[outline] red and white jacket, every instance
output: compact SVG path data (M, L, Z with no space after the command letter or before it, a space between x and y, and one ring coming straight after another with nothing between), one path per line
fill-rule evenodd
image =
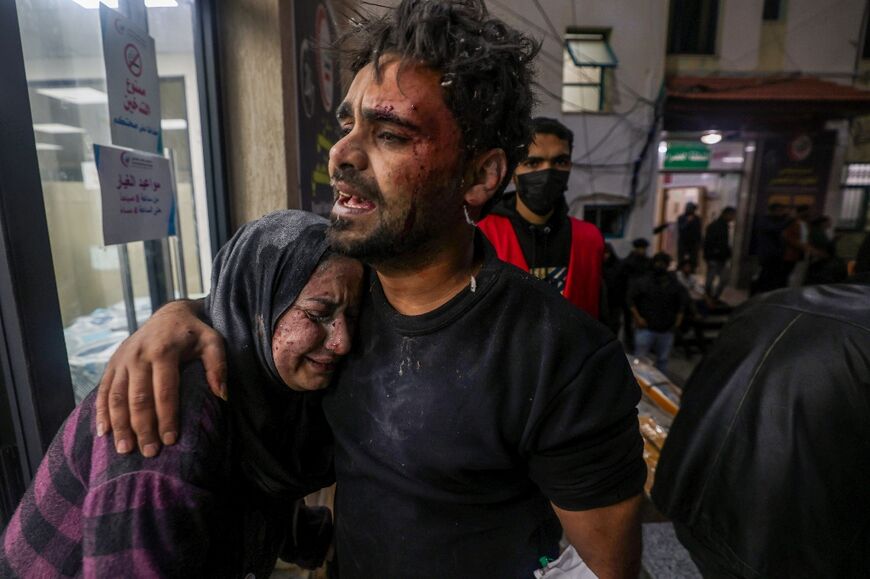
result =
M600 295L602 284L602 270L604 247L603 236L597 227L590 223L569 217L571 225L571 249L566 282L562 294L573 304L586 312L595 319L599 319ZM511 222L509 218L501 215L490 214L477 224L495 248L499 258L528 272L530 270Z

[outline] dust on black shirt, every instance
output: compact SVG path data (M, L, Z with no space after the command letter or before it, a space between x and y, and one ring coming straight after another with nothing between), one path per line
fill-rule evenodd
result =
M485 258L474 293L468 287L441 308L422 316L402 316L389 305L374 274L365 298L353 351L323 402L336 439L336 546L341 578L402 577L437 578L468 577L529 578L541 555L556 556L561 530L549 502L568 510L582 510L614 504L640 492L646 475L635 410L640 394L621 348L605 328L565 300L553 288L499 259L480 233L475 240Z

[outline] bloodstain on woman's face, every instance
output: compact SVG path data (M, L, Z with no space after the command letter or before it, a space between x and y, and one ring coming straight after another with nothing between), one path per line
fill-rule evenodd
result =
M363 274L362 265L356 260L333 254L319 265L295 301L277 321L272 338L272 353L274 364L282 380L293 390L304 391L318 390L327 386L340 358L350 351L354 324L360 299Z

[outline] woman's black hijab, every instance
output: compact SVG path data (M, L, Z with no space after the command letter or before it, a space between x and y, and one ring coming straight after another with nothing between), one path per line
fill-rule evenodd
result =
M205 305L210 324L225 337L228 367L228 406L231 419L231 447L246 479L269 497L292 501L333 482L332 457L332 438L321 409L321 393L292 391L280 378L272 357L272 337L277 320L295 301L327 250L326 219L301 211L278 211L243 226L219 252L213 266L211 293Z

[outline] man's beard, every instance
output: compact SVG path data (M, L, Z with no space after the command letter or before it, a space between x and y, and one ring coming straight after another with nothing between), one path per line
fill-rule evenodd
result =
M426 261L433 250L432 243L439 238L451 216L449 200L456 193L460 179L452 179L444 186L428 187L424 190L419 189L407 199L397 199L388 204L376 184L366 181L355 170L337 170L333 175L333 181L344 181L354 186L365 198L376 203L377 223L368 234L360 238L348 238L341 233L350 230L354 225L350 220L330 215L331 224L328 230L328 239L333 250L373 265L386 264L397 266L418 264Z

